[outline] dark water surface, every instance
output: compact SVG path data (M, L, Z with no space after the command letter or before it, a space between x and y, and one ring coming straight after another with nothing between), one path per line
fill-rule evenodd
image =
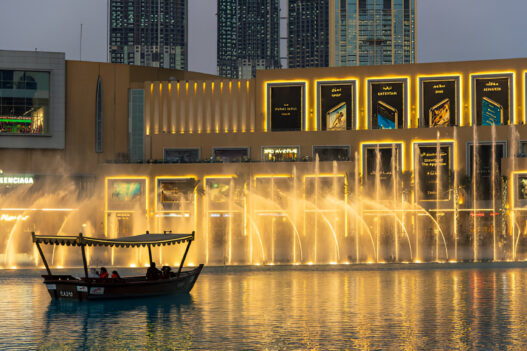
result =
M213 350L249 349L253 350L308 349L323 350L338 349L411 349L428 350L509 349L518 350L527 349L527 264L487 264L478 264L351 266L339 267L210 268L201 274L190 296L139 300L73 303L52 303L37 270L0 271L0 349L143 350L196 349Z

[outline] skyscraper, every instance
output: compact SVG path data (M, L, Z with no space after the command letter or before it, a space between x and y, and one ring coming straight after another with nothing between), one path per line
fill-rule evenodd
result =
M288 68L315 67L327 67L329 64L329 53L328 49L329 41L329 0L309 1L311 0L289 0L288 15Z
M315 2L307 0L289 0L289 14L288 59L289 67L314 67L370 65L409 63L414 63L416 54L415 27L415 0L323 0Z
M109 50L112 63L119 63L188 70L188 49L187 45L188 29L188 0L109 0Z
M257 69L269 69L280 68L279 35L279 0L218 0L217 23L217 65L218 75L231 78L251 78L255 76Z

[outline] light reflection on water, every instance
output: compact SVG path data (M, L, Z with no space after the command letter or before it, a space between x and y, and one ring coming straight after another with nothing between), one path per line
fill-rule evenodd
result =
M80 303L52 303L36 271L0 271L0 348L36 349L205 349L209 350L232 349L468 349L527 349L527 270L520 265L512 266L482 264L476 265L449 265L448 269L427 265L414 269L405 269L401 266L328 268L313 267L291 268L278 267L270 269L246 268L209 269L201 275L191 295L176 298Z

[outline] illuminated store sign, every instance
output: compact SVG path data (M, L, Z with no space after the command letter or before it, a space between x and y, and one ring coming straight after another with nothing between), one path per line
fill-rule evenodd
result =
M458 104L457 98L458 94L458 77L451 79L436 79L432 80L424 79L421 80L421 115L420 126L427 127L435 127L452 126L456 125L457 118Z
M478 76L473 78L473 89L474 103L473 107L475 112L476 124L485 126L496 125L506 125L510 123L511 113L510 109L511 93L511 76Z
M0 184L13 185L33 184L34 182L34 177L31 175L10 175L0 174Z
M328 130L332 131L339 130L348 130L352 129L354 117L354 109L353 98L355 91L355 82L345 83L331 83L318 83L319 105L319 111L318 111L321 130Z
M276 162L281 161L296 161L298 157L299 151L299 147L263 147L263 161L272 161Z
M270 106L269 110L270 110L271 131L300 131L302 128L302 121L304 114L304 100L303 98L305 86L304 84L300 84L296 85L269 85Z
M418 180L417 184L419 189L419 198L423 201L444 201L450 199L449 185L450 173L450 161L451 149L450 145L440 146L438 151L437 145L422 146L424 145L417 145L418 168Z
M0 216L0 221L6 222L21 221L25 221L30 217L27 215L11 215L3 214L1 215Z
M404 80L392 81L369 81L369 109L370 113L369 124L372 129L394 129L403 128L405 112L405 106L406 84Z

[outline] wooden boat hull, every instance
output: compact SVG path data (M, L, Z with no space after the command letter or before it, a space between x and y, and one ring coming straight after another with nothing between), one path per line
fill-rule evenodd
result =
M135 277L119 279L78 279L71 276L44 275L44 282L52 299L57 300L91 300L114 299L133 298L176 294L189 293L193 287L203 267L202 264L196 268L188 271L184 271L180 273L179 277L174 276L166 279L148 280L144 277Z

